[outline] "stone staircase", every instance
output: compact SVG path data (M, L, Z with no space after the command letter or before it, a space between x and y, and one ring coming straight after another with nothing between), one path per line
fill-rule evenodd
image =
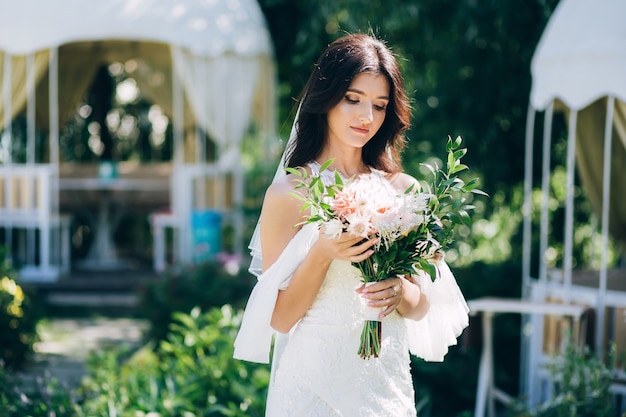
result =
M109 271L74 271L69 275L51 283L39 283L27 284L34 288L39 296L52 311L57 312L76 310L99 312L106 313L116 313L112 316L128 315L137 307L139 300L139 293L144 284L156 279L156 273L149 268L143 269L129 269Z

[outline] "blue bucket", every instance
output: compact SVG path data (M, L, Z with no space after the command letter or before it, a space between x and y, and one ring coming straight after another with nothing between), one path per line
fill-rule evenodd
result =
M201 263L213 259L221 250L221 227L222 217L219 212L211 210L194 210L192 214L192 259L194 263Z

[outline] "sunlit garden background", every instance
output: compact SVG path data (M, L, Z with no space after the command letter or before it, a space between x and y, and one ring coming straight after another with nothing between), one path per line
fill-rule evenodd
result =
M275 138L275 160L265 159L252 126L245 139L242 163L246 168L245 242L253 230L266 186L270 182L294 115L294 104L318 55L328 43L344 33L373 32L385 40L400 57L414 113L404 159L406 172L418 177L429 175L419 164L441 161L448 136L461 136L468 151L465 161L491 198L476 201L473 226L462 230L447 258L467 299L484 296L519 297L521 287L524 139L530 83L530 61L540 35L559 0L502 1L498 0L389 0L385 1L339 0L259 0L271 33L277 67L280 138ZM46 304L35 286L19 285L19 276L7 261L0 266L0 355L5 365L0 371L0 415L5 416L122 416L127 417L262 416L270 367L232 360L232 346L244 305L255 280L247 271L247 257L231 256L236 243L229 234L223 241L223 253L214 260L193 266L175 266L138 286L136 307L116 312L84 309L60 311ZM87 161L100 159L105 148L92 138L101 134L92 122L98 117L108 132L100 138L114 144L116 154L126 160L163 161L172 157L171 121L136 87L131 70L118 63L104 67L71 122L62 129L61 146L68 160ZM87 375L81 384L69 387L53 375L44 375L34 384L15 383L18 371L28 370L40 332L57 317L127 316L147 323L139 345L95 350L86 361ZM420 417L471 417L474 404L480 351L480 324L475 318L443 363L427 363L414 358L412 369ZM508 392L519 392L520 317L501 316L496 319L497 335L495 342L496 382ZM129 214L115 237L128 256L148 260L151 246L149 224ZM587 223L592 210L577 184L577 260L592 265L597 254L584 249L598 239L598 232ZM607 378L602 364L578 363L598 373L587 411L579 407L578 416L609 416ZM550 202L553 219L564 216L563 168L554 173L554 199ZM77 223L78 237L72 248L74 258L84 257L90 241L89 231ZM112 99L105 115L98 113L98 99L103 93ZM563 247L551 247L551 261L556 265L562 256ZM509 416L531 415L528 411L510 410ZM555 131L564 130L564 120L556 119ZM542 416L563 415L547 409ZM556 134L557 147L566 137Z

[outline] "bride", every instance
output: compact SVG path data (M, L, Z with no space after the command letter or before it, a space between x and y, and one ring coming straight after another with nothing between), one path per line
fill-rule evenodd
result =
M260 278L250 297L235 345L235 358L258 362L268 362L272 339L275 334L271 377L266 409L266 416L346 416L416 416L415 397L410 371L410 353L431 361L442 361L448 349L468 324L467 305L448 267L440 261L441 277L434 283L424 274L402 277L390 277L367 287L362 284L359 272L351 263L361 261L372 255L376 239L363 240L346 232L338 238L330 238L314 224L297 226L311 214L301 210L302 202L291 195L297 184L296 179L284 172L283 166L305 169L331 182L336 172L345 180L372 173L380 175L401 193L416 181L402 171L400 154L405 145L404 131L409 127L410 109L396 58L383 42L369 35L346 35L332 43L317 61L303 93L291 136L276 176L266 193L258 226L251 243L253 258L251 269ZM380 357L364 360L357 354L366 306L380 308L378 318L383 324ZM333 162L329 170L319 173L320 164L332 158Z

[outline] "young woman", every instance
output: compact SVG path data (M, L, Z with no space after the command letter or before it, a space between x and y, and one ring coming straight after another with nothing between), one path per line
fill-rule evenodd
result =
M258 231L251 244L254 258L252 272L261 264L259 282L251 295L235 346L235 357L261 362L267 361L272 334L276 333L270 387L267 403L267 416L416 416L415 401L410 369L409 351L428 360L441 360L468 322L466 304L451 274L442 261L445 278L434 284L420 273L412 277L392 277L367 287L362 285L359 271L350 264L371 257L376 240L344 233L338 238L330 238L313 224L299 226L309 213L301 211L302 202L291 196L298 182L290 175L281 175L282 165L265 196ZM409 126L410 110L396 58L384 43L370 35L346 35L332 43L317 61L305 88L284 158L284 166L305 169L317 175L321 163L333 159L330 169L321 173L332 181L335 172L347 179L370 173L381 175L401 194L416 180L401 171L400 153L405 145L403 133ZM379 319L384 323L380 357L364 360L357 353L363 321L363 301L380 309Z

